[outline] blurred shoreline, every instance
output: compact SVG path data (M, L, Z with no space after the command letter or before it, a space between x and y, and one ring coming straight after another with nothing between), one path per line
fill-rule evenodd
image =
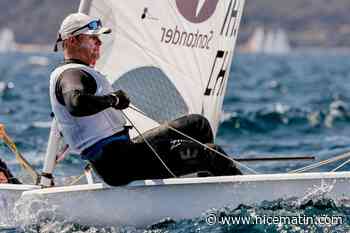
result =
M299 54L318 54L337 55L350 55L350 47L331 47L333 48L325 47L315 47L309 46L311 47L303 47L293 48L290 52L282 54L274 54L276 55L280 55ZM267 54L247 50L244 46L238 46L236 51L239 53L248 54Z
M53 46L51 45L33 44L16 44L15 49L15 51L20 52L27 53L44 52L53 52Z
M293 48L290 52L286 53L287 54L301 54L305 53L310 54L326 53L333 54L350 54L350 47L314 47L311 46L307 47L301 47ZM29 53L34 53L41 52L48 53L53 52L53 45L45 44L44 45L38 44L16 44L16 47L14 51L18 52ZM250 51L248 50L243 46L240 45L236 47L238 53L251 54L259 54L259 52Z

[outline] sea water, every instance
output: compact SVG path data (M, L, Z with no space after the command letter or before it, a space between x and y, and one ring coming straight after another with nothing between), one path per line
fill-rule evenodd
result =
M314 54L297 54L277 56L237 54L233 62L225 100L221 125L219 129L217 141L231 156L240 157L274 155L314 155L319 160L326 159L350 150L350 55L331 55L325 52ZM15 208L15 216L10 215L12 211L1 206L0 215L0 232L158 232L205 232L329 232L350 232L349 204L327 199L315 198L296 204L294 199L257 203L251 206L225 207L214 211L218 217L260 217L287 216L291 217L304 216L342 216L342 222L324 225L316 224L301 224L296 222L273 224L267 222L258 224L236 224L229 222L222 224L209 224L207 211L196 218L177 221L167 219L143 229L137 229L127 226L113 227L109 226L95 227L83 226L60 219L42 220L38 213L34 214L19 203ZM49 74L60 61L60 55L39 53L35 54L11 53L0 55L0 121L6 125L9 134L15 141L19 149L37 169L41 169L49 131L50 111L48 88ZM285 162L270 162L248 163L252 168L262 173L273 173L289 171L310 164L302 161ZM62 177L80 175L84 165L78 158L73 156L65 159L56 169L55 176L63 183ZM16 164L14 157L4 144L0 144L0 157L7 161L14 173L24 180L29 180ZM314 171L328 171L338 166L341 162L314 169ZM350 166L346 165L341 170L350 170Z

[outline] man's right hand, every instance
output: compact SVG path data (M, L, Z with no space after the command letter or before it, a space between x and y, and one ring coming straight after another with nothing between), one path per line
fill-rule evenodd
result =
M122 110L128 108L130 103L130 99L129 98L125 92L121 90L120 90L113 92L111 95L115 97L115 104L114 102L113 107L119 110Z
M40 177L40 185L42 188L46 188L55 186L54 182L54 178L53 178L52 174L44 173L42 173Z

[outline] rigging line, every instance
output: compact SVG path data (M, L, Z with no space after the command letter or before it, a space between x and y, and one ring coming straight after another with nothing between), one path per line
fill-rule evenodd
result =
M82 173L81 175L74 177L72 177L73 180L66 184L66 186L70 186L75 185L85 176L85 173Z
M84 171L81 175L73 177L72 176L72 181L67 184L69 186L75 185L76 184L85 176L86 176L86 172L91 172L93 169L91 165L92 164L88 164L84 169Z
M336 162L337 161L344 159L350 158L350 152L347 152L340 155L330 159L324 160L314 164L312 164L302 168L290 171L287 173L298 173L307 171L311 170L315 168L321 167L321 166Z
M18 162L24 170L28 172L31 176L32 177L35 184L38 184L39 182L40 176L37 172L31 165L23 156L19 151L16 145L10 137L6 133L3 138L3 140L5 143L10 149L14 154Z
M204 147L225 158L230 160L235 164L246 169L252 173L255 174L259 174L258 172L251 168L245 165L222 153L208 146L193 138L179 131L167 124L167 127L172 130L181 135L191 140ZM130 106L129 106L130 108L139 113L145 116L147 116L146 114L139 110Z
M177 133L191 140L204 147L225 158L230 160L235 164L246 169L254 174L259 174L259 173L245 165L239 162L224 154L208 146L193 138L185 134L169 125L167 125L168 128Z
M177 177L169 168L162 159L156 151L148 141L136 127L129 117L124 113L126 112L121 111L125 118L130 122L133 127L144 141L147 145L152 151L157 158L171 175L172 176L175 178L177 178Z
M297 173L314 169L315 168L321 167L321 166L329 164L337 161L340 160L350 157L348 153L341 155L334 158L318 162L319 163L313 164L312 164L303 168L299 169L289 172L290 173Z
M350 163L350 159L346 161L334 169L330 171L335 172L346 165L346 164Z
M313 169L320 167L327 164L331 163L333 161L327 160L323 160L325 161L321 161L317 163L312 164L302 168L290 171L287 173L299 173L312 170Z

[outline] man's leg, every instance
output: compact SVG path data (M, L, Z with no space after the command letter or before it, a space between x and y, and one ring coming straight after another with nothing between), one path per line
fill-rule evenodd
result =
M206 171L210 173L215 176L240 175L242 174L222 148L217 145L213 144L205 144L214 150L211 150L197 143L189 141L180 141L172 147L169 156L172 157L175 162L172 167L176 173L182 175L202 171ZM217 150L220 154L216 153ZM224 155L228 157L222 156Z
M170 129L167 124L161 126L146 132L143 136L147 140L162 159L172 171L177 175L183 175L200 171L210 171L214 176L227 175L238 175L242 173L236 167L230 159L224 157L185 137ZM207 145L223 154L225 154L221 147L213 144L213 135L208 121L202 115L190 115L188 116L182 117L169 123L170 126L187 135ZM140 136L134 140L144 148L149 147ZM154 157L157 156L149 149L150 154Z
M97 174L109 185L116 186L125 185L135 180L158 179L171 178L171 175L161 163L145 143L140 143L136 144L131 142L112 142L104 147L100 154L90 161ZM164 162L167 164L170 162L166 161Z
M156 145L163 142L168 141L179 139L183 139L188 140L188 138L183 136L176 132L170 129L169 126L181 132L186 135L199 141L202 143L213 143L214 138L212 130L208 121L205 117L197 114L193 114L191 115L185 116L172 121L150 130L144 133L143 136L147 140L153 144ZM143 142L143 138L139 136L134 139L135 142Z
M209 156L212 170L210 171L216 176L237 175L242 175L242 173L233 162L226 153L219 145L213 144L207 144L207 146L215 150L216 151L208 150L210 149L205 149ZM219 152L220 154L216 153Z

